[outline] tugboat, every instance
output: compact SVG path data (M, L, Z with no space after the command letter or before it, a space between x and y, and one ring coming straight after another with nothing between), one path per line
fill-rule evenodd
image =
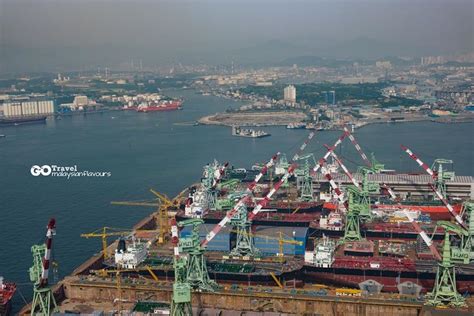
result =
M11 300L14 295L16 291L16 284L14 283L5 282L3 281L3 277L0 276L0 315L9 315L11 310Z

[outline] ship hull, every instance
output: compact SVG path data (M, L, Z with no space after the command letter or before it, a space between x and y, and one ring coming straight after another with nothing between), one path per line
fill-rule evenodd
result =
M44 124L46 121L47 116L40 116L36 117L23 117L13 118L1 118L0 121L0 126L16 126L20 125L37 124Z
M155 112L168 111L172 111L179 110L182 108L178 107L147 107L149 108L137 109L137 112L147 113L148 112Z
M171 101L171 102L158 105L152 105L141 107L142 106L137 107L136 111L139 112L145 113L150 112L154 112L171 111L180 110L182 102L180 101Z
M11 301L16 291L16 284L12 283L3 283L3 287L1 284L0 287L0 315L3 316L10 315L11 309L12 309L12 305Z
M11 313L12 306L11 301L8 301L6 304L0 305L0 315L3 316L9 316Z
M251 221L253 225L266 226L289 227L309 227L311 219L303 219L299 220L295 218L296 219L290 220L291 219L283 220L275 220L273 216L268 218L255 218ZM219 223L222 219L222 217L207 217L202 218L206 224L215 224ZM191 218L179 213L175 216L177 221L181 221Z
M444 205L412 205L396 204L392 205L388 204L382 204L374 206L373 205L373 209L382 210L388 210L397 209L401 210L404 209L410 211L418 211L424 214L428 214L432 220L450 220L453 216ZM461 212L462 204L454 204L453 207L454 211L458 214Z
M387 239L416 240L418 236L417 231L390 229L383 230L381 229L376 229L362 225L361 228L361 235L365 238L370 240ZM319 237L326 236L334 238L339 238L344 236L344 230L336 230L321 228L310 224L309 234L312 236ZM436 233L433 237L434 240L441 240L444 238L444 234L440 233Z
M397 284L409 281L421 286L423 292L429 291L433 288L437 272L402 271L375 269L357 269L353 267L341 268L325 268L305 265L302 272L305 282L310 283L326 283L343 287L358 287L360 283L369 280L374 280L383 285L382 291L387 292L398 292ZM474 274L456 274L458 292L463 293L467 292L474 293Z
M214 271L208 263L208 270L210 278L219 283L239 284L248 285L275 285L275 282L270 272L273 272L276 277L282 282L294 280L301 280L300 272L301 270L301 266L293 270L285 272L281 272L281 265L278 265L272 268L267 269L259 268L257 272L253 271L248 273L242 273ZM151 266L149 267L159 279L172 282L174 279L174 271L171 266L164 268L159 268ZM139 271L139 274L148 277L150 276L149 271Z

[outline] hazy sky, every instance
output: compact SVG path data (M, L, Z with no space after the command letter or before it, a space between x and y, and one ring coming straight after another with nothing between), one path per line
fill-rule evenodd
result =
M474 0L402 0L398 1L378 0L345 1L331 0L326 1L270 0L198 0L194 1L174 0L129 0L0 0L1 72L13 71L75 69L80 67L111 66L128 61L142 59L145 65L155 65L177 61L184 62L206 61L225 62L232 59L237 62L260 61L305 55L344 57L354 55L419 55L448 53L473 50L474 24L473 20Z

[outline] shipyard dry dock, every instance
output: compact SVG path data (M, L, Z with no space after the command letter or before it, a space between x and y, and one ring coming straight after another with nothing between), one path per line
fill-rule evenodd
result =
M474 315L474 302L470 301L469 308L462 310L436 309L432 307L424 306L423 302L410 297L403 297L396 295L384 294L372 297L348 297L338 296L334 294L321 296L318 287L306 287L302 289L281 289L277 287L234 287L227 285L221 290L213 293L197 292L192 292L192 304L195 315L321 315L368 316L373 315L400 316L457 315ZM131 310L136 301L170 302L173 292L172 283L139 279L133 280L122 278L118 287L116 277L103 278L87 275L82 275L82 269L89 269L97 265L102 259L100 255L92 258L75 271L73 275L65 278L56 289L56 295L60 300L60 312L64 313L69 312L90 314L95 310L112 311L122 309ZM19 315L29 315L29 310L26 306Z
M254 165L251 170L230 167L215 161L205 166L200 182L187 188L172 200L157 191L150 190L156 197L151 201L128 201L112 202L120 205L158 207L156 211L129 231L118 231L105 227L80 236L87 238L98 237L102 239L102 252L83 264L53 289L62 313L96 313L146 315L168 315L171 309L171 316L205 315L474 315L474 302L470 295L474 292L474 225L473 178L454 175L451 160L436 159L430 168L407 147L401 149L429 175L397 174L376 161L374 156L369 160L348 130L343 133L321 160L302 153L313 132L290 161L278 152L267 163ZM352 175L333 150L347 137L354 144L366 165ZM34 287L35 296L52 293L44 273ZM37 252L35 262L43 262L42 272L47 271L49 251ZM51 218L45 245L50 248L55 221ZM119 238L108 246L107 237ZM38 305L29 308L35 311L44 310ZM27 315L29 306L20 312Z
M374 297L358 298L333 296L318 296L316 289L307 288L282 290L277 287L255 288L244 287L234 288L227 286L224 290L213 293L197 292L192 293L193 301L192 303L197 315L243 315L239 312L246 312L244 315L252 315L251 311L258 315L352 315L356 316L363 315L414 315L443 315L441 311L436 312L433 308L424 306L423 302L386 295L382 295ZM118 307L116 302L118 294L115 279L91 280L79 276L69 277L64 280L63 286L66 299L62 304L64 310L74 310L78 312L90 313L92 309L81 310L81 306L96 302L104 307L108 305L111 310ZM121 285L123 303L131 308L136 301L149 301L170 302L172 295L172 284L166 284L141 281ZM472 315L474 308L463 311L449 311L461 315ZM206 312L197 312L201 310Z
M375 295L354 296L337 294L336 289L319 284L309 285L297 288L293 285L281 287L277 286L253 286L230 284L222 284L218 291L211 293L196 291L192 292L193 315L293 315L369 316L373 315L396 316L474 315L474 300L470 298L467 301L468 307L462 309L438 308L424 305L423 301L415 297L386 293ZM137 302L162 302L169 305L173 294L173 276L155 280L149 277L130 277L114 273L102 275L93 272L103 267L104 256L98 253L75 269L72 274L55 286L54 291L59 307L59 313L89 314L98 311L128 315ZM134 226L134 231L156 229L158 214L154 213ZM20 315L30 315L30 304L20 311ZM172 245L168 243L161 249L165 252L172 252ZM117 242L107 248L111 252L116 248Z

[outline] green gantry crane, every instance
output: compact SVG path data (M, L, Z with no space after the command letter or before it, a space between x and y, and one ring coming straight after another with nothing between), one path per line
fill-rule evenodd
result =
M192 315L191 286L187 280L187 276L186 272L187 266L187 261L186 257L180 257L174 257L174 265L175 281L173 285L173 293L171 305L171 316L188 316Z
M52 243L52 238L55 233L55 219L50 219L47 227L46 240L45 244L37 245L33 245L31 249L33 256L33 265L29 270L30 280L34 283L33 290L33 299L31 309L31 315L40 316L48 316L57 311L57 306L51 287L48 282L51 251Z
M186 253L188 256L186 267L186 279L192 288L197 288L201 290L214 292L218 285L212 280L210 279L204 254L205 252L205 248L201 246L200 239L200 227L205 222L201 219L189 219L177 223L178 227L192 226L191 236L187 237L183 237L179 239L179 248L180 252Z
M454 170L452 172L453 166L453 161L445 159L435 159L431 167L431 169L435 172L436 176L435 181L435 186L442 196L446 199L446 181L454 180L455 174Z
M459 237L459 243L455 246L451 245L450 254L450 258L453 263L468 264L474 260L474 246L473 242L474 230L474 203L469 202L465 202L463 206L465 211L469 213L468 216L468 228L466 229L456 224L450 222L444 221L438 221L436 226L434 232L436 232L437 227L443 227L444 229L454 233Z
M442 221L437 224L445 229L445 235L443 248L442 259L438 264L437 272L434 286L432 292L427 293L427 304L436 306L443 305L449 305L455 307L461 307L466 305L464 297L458 293L456 283L456 268L451 259L452 255L450 241L450 232L454 232L458 234L464 234L458 226L449 222Z
M251 227L251 222L248 218L248 212L245 203L244 203L239 206L236 215L232 217L230 221L231 225L233 225L237 235L236 238L236 244L230 253L231 256L235 256L244 257L248 256L253 257L260 257L260 252L255 246L253 236L250 231Z
M204 168L204 173L203 171L204 176L201 180L201 183L203 188L205 192L207 204L209 210L216 210L216 205L217 193L214 186L215 177L214 176L216 171L218 167L218 165L216 161L215 160L213 164L206 165Z
M305 201L313 201L314 199L313 180L311 174L311 165L310 161L312 160L313 164L317 164L313 154L309 154L302 156L298 156L297 161L305 161L301 164L301 168L296 169L295 173L298 179L300 179L300 200Z
M367 211L367 206L365 203L361 203L361 197L359 189L354 186L347 187L348 197L346 217L346 221L344 229L344 235L341 241L342 243L347 242L354 241L358 241L362 240L362 237L360 231L361 212L366 213ZM368 212L370 212L370 204L369 206Z

